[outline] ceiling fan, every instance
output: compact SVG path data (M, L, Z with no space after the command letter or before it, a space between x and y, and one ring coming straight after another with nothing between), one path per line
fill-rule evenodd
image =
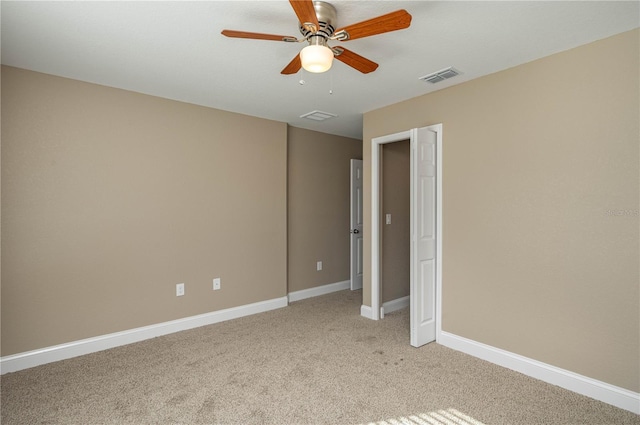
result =
M328 40L346 41L408 28L412 17L407 11L403 9L354 24L336 30L334 26L337 18L337 12L334 6L324 1L300 0L289 0L299 20L299 28L302 38L295 37L230 30L223 30L222 34L228 37L267 40L289 42L302 42L307 41L308 45L282 70L280 74L295 74L302 68L308 71L317 73L326 71L330 68L334 57L344 63L363 73L368 73L377 69L378 64L355 53L341 46L329 47Z

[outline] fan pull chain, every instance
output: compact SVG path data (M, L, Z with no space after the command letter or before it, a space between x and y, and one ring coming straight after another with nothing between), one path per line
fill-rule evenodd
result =
M330 87L329 94L332 95L333 93L333 72L330 72Z
M302 85L304 85L306 83L304 79L305 71L305 69L303 68L301 68L302 76L301 74L301 79L299 80L299 84Z

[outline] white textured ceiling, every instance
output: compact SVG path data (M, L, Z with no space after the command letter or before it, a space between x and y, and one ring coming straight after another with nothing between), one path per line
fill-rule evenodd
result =
M337 61L329 72L322 74L299 73L287 77L279 73L304 44L226 38L219 33L226 29L299 36L297 19L288 1L261 1L138 2L49 1L43 2L1 1L1 32L2 64L289 123L294 126L356 138L362 137L362 113L530 61L635 28L640 26L640 3L636 1L513 1L331 1L338 11L337 28L403 8L414 17L409 29L346 42L344 46L380 64L375 72L365 75ZM452 65L464 74L435 86L422 82L417 78ZM339 115L322 123L298 117L313 110L330 112Z

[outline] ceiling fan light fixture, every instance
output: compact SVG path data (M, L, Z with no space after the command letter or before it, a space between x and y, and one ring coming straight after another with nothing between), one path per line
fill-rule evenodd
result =
M302 66L306 71L314 73L320 73L328 71L331 68L334 55L333 51L329 47L322 45L317 45L313 44L303 48L300 53L300 57Z
M321 0L290 0L290 4L298 18L299 29L302 39L296 37L231 30L223 30L222 35L229 37L288 42L301 42L306 40L310 45L301 50L281 71L281 75L290 75L298 73L301 68L313 73L321 73L330 70L334 56L341 62L364 74L370 73L378 68L378 64L340 46L329 47L326 43L330 40L346 41L409 28L412 17L406 10L402 9L337 29L334 24L337 20L337 11L333 5Z

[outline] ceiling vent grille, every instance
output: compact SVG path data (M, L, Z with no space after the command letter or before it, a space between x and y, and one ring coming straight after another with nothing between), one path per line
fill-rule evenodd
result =
M460 71L459 71L452 67L448 67L448 68L429 74L419 78L419 80L430 83L434 84L456 76L460 75Z
M331 118L337 117L337 115L331 113L315 110L308 113L306 113L300 116L300 118L305 118L316 121L324 121Z

